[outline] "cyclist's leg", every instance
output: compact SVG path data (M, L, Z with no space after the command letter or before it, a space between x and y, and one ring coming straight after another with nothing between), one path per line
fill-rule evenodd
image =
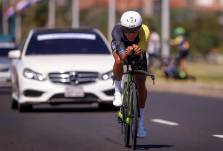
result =
M136 74L134 77L137 88L137 90L139 97L138 95L139 99L139 106L140 108L144 108L145 106L145 104L147 96L147 90L145 85L146 77L145 75L140 74Z
M185 72L187 72L187 58L189 54L189 51L187 50L185 50L181 52L181 60L180 65L181 69Z
M145 83L146 79L147 76L146 76L142 74L135 74L135 76L134 77L137 88L138 93L139 97L139 106L140 108L144 108L145 107L145 103L147 95L147 91ZM143 70L147 72L147 62L145 53L144 52L143 57L142 63L140 67L133 67L134 70L134 68L138 69Z
M135 75L135 81L137 88L139 104L139 108L140 114L139 112L138 127L138 132L137 136L140 137L145 137L146 135L146 131L144 127L144 114L145 104L147 96L147 90L145 85L146 77L147 76L141 75Z
M136 74L134 77L134 78L136 85L138 94L139 108L140 114L139 114L140 116L138 122L139 120L138 125L138 136L140 137L144 137L146 136L146 132L144 128L144 112L145 104L147 96L147 91L145 83L146 81L146 76L141 74ZM147 71L147 64L146 60L147 61L145 56L143 56L143 62L141 68L142 70Z
M118 52L113 52L113 56L115 60L113 67L114 78L115 80L114 82L115 86L115 90L113 104L115 106L121 106L121 81L123 69L122 68L122 62L118 54L116 53Z

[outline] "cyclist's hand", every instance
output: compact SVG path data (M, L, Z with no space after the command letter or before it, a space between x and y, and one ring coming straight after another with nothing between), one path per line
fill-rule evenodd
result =
M132 46L134 49L135 55L141 55L142 54L142 50L138 45L134 44Z
M125 54L128 56L132 54L134 50L135 49L131 46L128 46L125 51Z

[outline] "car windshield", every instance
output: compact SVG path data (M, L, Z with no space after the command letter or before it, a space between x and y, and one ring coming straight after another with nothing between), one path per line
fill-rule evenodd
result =
M34 34L31 39L26 52L26 55L40 55L44 54L48 55L57 54L109 54L109 52L108 48L103 40L98 34L94 33L49 33L47 34Z

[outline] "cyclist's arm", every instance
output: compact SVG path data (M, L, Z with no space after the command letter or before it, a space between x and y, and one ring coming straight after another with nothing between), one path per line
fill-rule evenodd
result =
M118 41L112 41L111 45L112 47L113 53L117 53L121 59L121 60L126 61L127 61L128 55L132 54L131 53L131 48L129 47L125 48L124 44L122 42Z
M127 61L127 57L129 53L126 53L126 49L128 50L129 48L125 48L125 46L123 42L122 41L122 37L120 29L118 26L115 26L113 30L112 31L112 40L111 45L113 53L117 53L119 56L121 60L126 61Z

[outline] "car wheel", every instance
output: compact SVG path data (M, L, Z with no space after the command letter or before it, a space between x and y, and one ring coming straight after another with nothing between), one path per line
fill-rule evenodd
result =
M32 109L32 105L28 104L19 103L18 106L19 113L20 112L24 112L33 110Z
M18 109L18 102L13 98L12 97L11 108L12 109Z

